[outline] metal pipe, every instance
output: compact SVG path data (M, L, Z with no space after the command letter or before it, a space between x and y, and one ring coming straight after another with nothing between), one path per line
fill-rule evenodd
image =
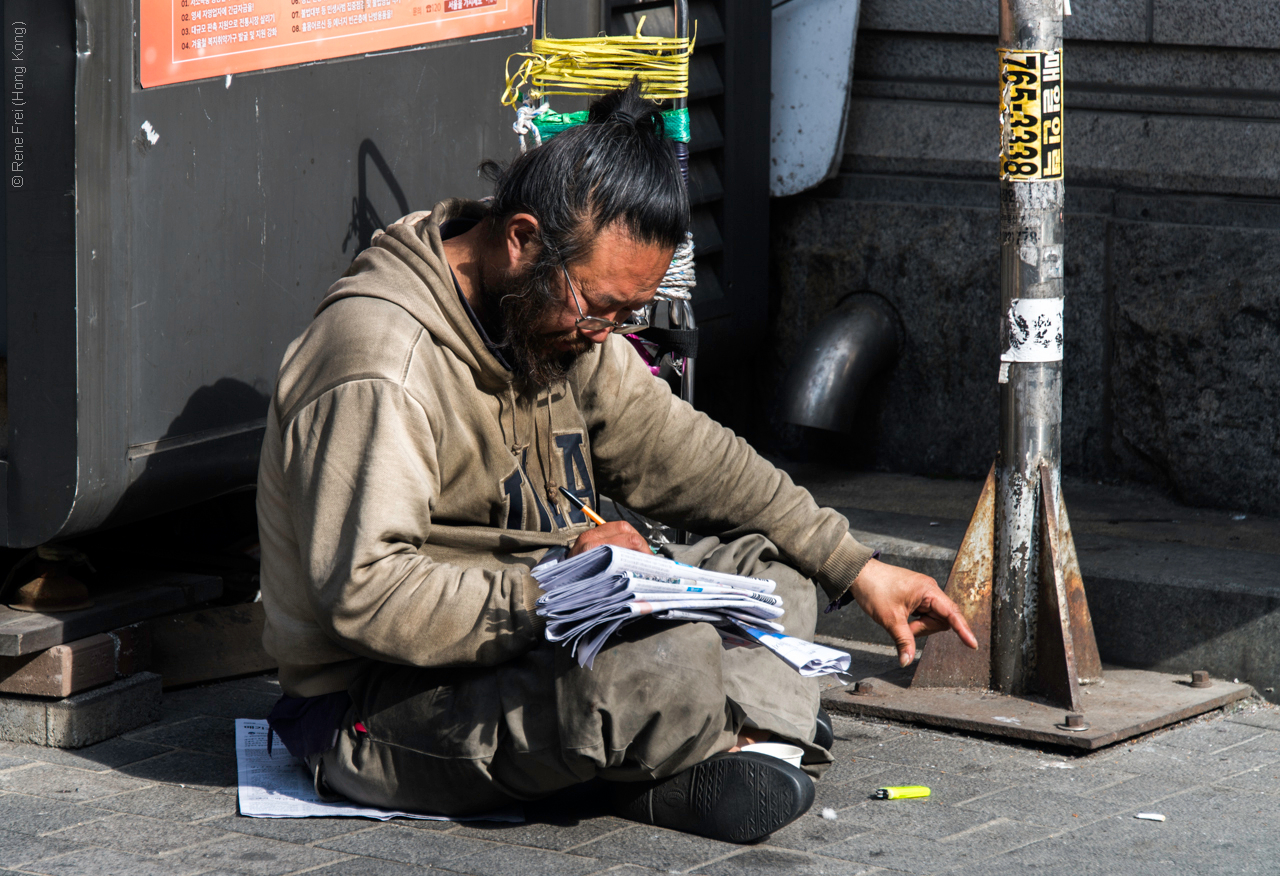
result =
M691 301L671 301L669 305L669 321L672 327L690 330L696 330L696 321ZM680 381L680 397L691 405L694 401L695 371L695 357L687 356L684 360ZM688 0L675 0L673 21L674 27L673 37L687 39L690 35ZM689 173L689 144L676 142L674 146L680 165L682 177L688 192L690 182ZM672 109L687 109L688 98L677 98L672 101ZM687 538L682 538L682 543L687 543Z
M1055 494L1060 484L1062 384L1063 212L1061 101L1062 0L1000 0L1001 126L1001 296L1004 318L1000 380L1001 424L997 474L992 649L992 688L1010 694L1031 692L1034 678L1039 595L1038 528L1039 468L1047 462Z
M787 422L844 433L852 432L858 402L868 381L898 357L902 344L901 322L895 310L885 299L873 294L857 294L846 299L810 333L788 372L782 395L782 416Z

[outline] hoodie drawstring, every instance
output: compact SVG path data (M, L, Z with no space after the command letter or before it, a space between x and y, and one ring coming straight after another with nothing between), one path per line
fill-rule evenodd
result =
M548 423L546 439L543 443L547 454L544 472L546 479L546 493L549 500L556 512L557 516L564 517L564 510L561 506L561 497L557 488L557 482L552 463L552 444L554 440L554 432L551 391L549 387L543 391L546 398Z
M508 437L513 454L517 454L518 459L517 449L519 445L519 441L517 433L516 414L516 407L517 401L515 391L509 382L506 388L506 406L510 416L511 427ZM501 425L501 409L499 415L499 422ZM502 403L500 399L500 408Z

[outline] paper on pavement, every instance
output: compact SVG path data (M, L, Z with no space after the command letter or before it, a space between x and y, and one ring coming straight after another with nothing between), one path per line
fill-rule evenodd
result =
M268 726L266 720L236 719L236 747L239 809L242 816L266 818L359 817L383 820L399 817L427 820L448 821L488 820L520 823L524 821L523 813L515 809L479 816L461 818L388 810L345 802L323 802L316 793L310 774L286 749L277 736L272 756L267 753Z

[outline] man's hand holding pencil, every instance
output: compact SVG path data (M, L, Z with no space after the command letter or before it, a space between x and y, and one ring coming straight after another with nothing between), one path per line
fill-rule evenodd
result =
M586 551L601 545L608 544L648 553L651 546L632 525L624 521L606 521L570 491L561 487L560 492L571 502L583 511L594 526L579 536L567 553L567 558L571 558Z

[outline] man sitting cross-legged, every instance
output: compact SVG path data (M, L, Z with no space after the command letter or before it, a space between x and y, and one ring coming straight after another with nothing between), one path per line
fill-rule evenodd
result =
M271 404L258 490L266 648L278 659L284 696L271 717L276 734L313 769L318 786L368 804L456 815L483 813L595 778L613 782L619 811L630 817L734 841L753 841L798 817L813 800L812 780L830 761L831 734L818 725L818 688L764 649L726 649L712 625L647 620L623 629L586 670L544 636L531 569L552 548L574 555L603 543L648 550L639 533L621 521L594 527L558 491L563 486L593 506L600 494L705 538L665 552L691 565L775 580L788 634L811 639L819 602L852 598L892 634L904 663L914 656L914 635L951 628L973 646L972 633L931 578L873 560L837 512L823 508L740 439L673 395L620 334L650 302L690 221L685 189L655 106L633 88L598 100L588 119L501 168L490 165L495 197L487 203L452 200L389 227L330 290L311 325L286 351ZM804 769L738 747L770 737L804 749Z

